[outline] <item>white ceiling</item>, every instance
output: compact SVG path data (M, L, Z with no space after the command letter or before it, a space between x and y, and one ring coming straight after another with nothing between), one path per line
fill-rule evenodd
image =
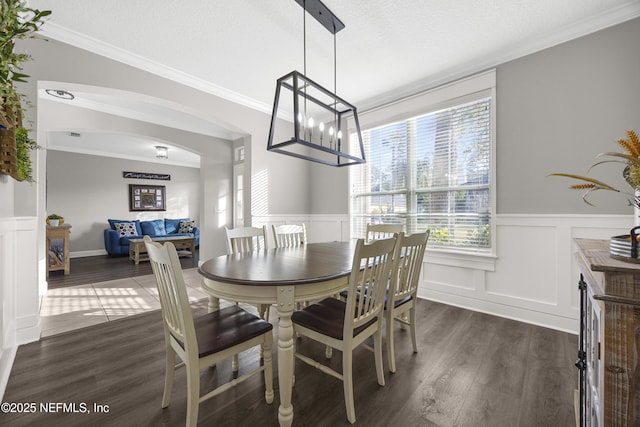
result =
M324 4L345 23L345 29L337 33L337 94L362 110L492 67L504 62L601 29L640 16L640 0L323 0ZM304 73L303 10L294 0L192 0L185 2L170 0L137 1L123 0L67 0L60 2L29 0L30 7L54 10L42 31L44 35L121 61L266 112L270 112L276 79L295 69ZM307 14L306 25L306 75L326 87L333 88L333 36ZM198 120L196 132L232 138L238 135ZM147 117L162 115L163 111L137 105L111 106L106 109L148 111ZM99 100L104 104L113 104L117 98L104 96Z

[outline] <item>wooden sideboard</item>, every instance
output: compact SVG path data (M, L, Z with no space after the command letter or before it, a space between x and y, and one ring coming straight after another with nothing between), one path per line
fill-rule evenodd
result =
M70 270L69 245L70 231L71 225L67 224L61 224L63 225L56 226L46 225L46 248L48 256L47 257L47 278L50 271L55 271L64 270L64 275L69 274ZM63 251L58 254L53 251L51 241L57 239L63 239L62 250Z
M608 240L575 239L578 249L576 257L580 274L581 308L580 348L576 365L580 371L580 426L626 427L640 426L640 264L613 259L609 254L609 244Z

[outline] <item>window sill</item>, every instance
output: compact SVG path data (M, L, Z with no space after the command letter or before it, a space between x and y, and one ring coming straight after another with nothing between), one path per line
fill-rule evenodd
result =
M496 255L480 253L474 254L466 252L462 252L447 250L435 249L427 248L425 255L425 263L443 265L471 269L487 271L495 271L495 264L497 259Z

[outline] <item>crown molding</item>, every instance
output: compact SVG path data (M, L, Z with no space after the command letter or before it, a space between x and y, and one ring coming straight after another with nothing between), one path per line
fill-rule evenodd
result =
M546 35L515 44L508 49L496 52L492 55L488 55L481 59L475 58L467 64L462 64L429 77L398 88L391 91L362 101L358 103L359 110L364 112L408 97L469 76L498 66L502 64L602 30L636 18L640 16L640 2L634 1L610 10L597 16L579 21L559 31L553 32Z
M52 22L47 22L39 32L44 38L51 39L74 46L159 76L170 80L219 97L246 107L268 114L272 113L272 105L267 104L196 77L123 49Z

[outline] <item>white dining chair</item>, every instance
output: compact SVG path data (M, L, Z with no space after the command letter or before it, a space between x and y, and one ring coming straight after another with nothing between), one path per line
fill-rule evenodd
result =
M271 348L272 344L272 325L236 306L232 306L194 318L192 314L177 252L171 241L162 245L145 236L144 240L158 288L165 337L166 367L162 408L169 407L175 369L185 366L187 378L187 403L186 426L195 427L197 423L199 404L242 382L260 372L264 372L266 403L272 403L274 398ZM203 396L200 395L200 370L258 345L264 350L264 364L253 370L217 387ZM176 365L176 355L182 362Z
M381 240L365 245L364 240L359 238L356 245L349 282L349 290L346 302L336 298L326 298L317 303L312 304L292 314L293 329L299 335L308 337L342 352L342 374L296 351L296 358L330 375L343 381L343 385L347 419L351 424L356 421L352 372L352 352L368 338L373 337L376 373L379 385L385 385L382 357L382 314L396 240L392 239ZM366 298L356 298L360 294Z
M227 254L231 255L236 253L268 249L267 232L266 226L260 227L240 227L232 229L225 227L226 240L227 246Z
M225 231L227 250L228 255L244 252L248 252L260 250L268 250L267 229L265 225L261 227L240 227L232 229L225 227ZM266 304L257 304L256 308L260 317L265 320L268 320L270 315L270 305ZM234 356L232 363L232 367L235 373L239 370L239 364L238 357Z
M404 230L401 224L389 224L385 223L383 224L366 224L366 230L365 239L367 243L376 240L390 238L395 234Z
M425 251L430 232L424 232L405 236L402 232L398 234L398 240L392 272L384 307L384 315L386 327L386 334L385 338L390 372L396 373L394 337L394 325L396 321L409 326L413 347L413 352L417 354L416 325L416 305L418 285L424 259Z
M282 225L272 225L274 240L276 248L289 247L293 247L303 245L307 243L306 228L304 224L286 224Z

